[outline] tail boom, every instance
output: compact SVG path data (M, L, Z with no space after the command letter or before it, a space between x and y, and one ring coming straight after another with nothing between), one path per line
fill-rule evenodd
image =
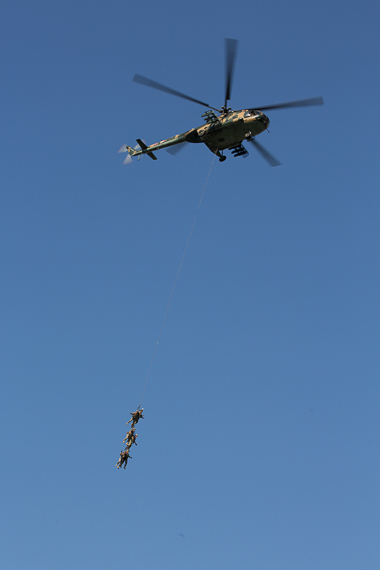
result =
M194 139L194 133L197 129L192 129L186 132L167 139L162 140L157 143L147 146L145 142L140 139L136 139L138 145L133 148L127 145L123 145L119 151L120 152L128 152L129 155L125 161L130 162L129 157L137 156L140 158L142 154L146 154L155 161L158 158L152 153L155 151L176 145L181 144L185 142L201 142Z

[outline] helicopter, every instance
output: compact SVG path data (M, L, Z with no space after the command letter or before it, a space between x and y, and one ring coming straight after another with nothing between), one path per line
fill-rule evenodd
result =
M201 116L204 118L205 124L148 146L142 139L136 139L138 145L133 148L127 145L123 145L118 152L129 152L123 164L132 163L132 157L137 156L139 160L146 153L152 160L158 160L153 151L164 149L173 154L182 147L184 143L204 143L212 153L218 156L220 162L224 162L227 157L223 152L229 149L234 157L247 157L249 153L242 143L246 141L252 144L272 168L281 164L274 156L254 138L269 128L270 120L262 111L290 108L323 105L323 97L317 97L276 104L238 110L233 110L228 106L231 96L232 82L235 64L238 40L225 38L226 73L225 96L224 105L218 109L204 102L138 74L134 74L133 81L199 104L209 109Z

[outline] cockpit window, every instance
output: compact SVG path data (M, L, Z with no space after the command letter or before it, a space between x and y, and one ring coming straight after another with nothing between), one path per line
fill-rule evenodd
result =
M253 109L249 110L248 109L244 115L244 117L251 117L260 116L261 114L261 112Z

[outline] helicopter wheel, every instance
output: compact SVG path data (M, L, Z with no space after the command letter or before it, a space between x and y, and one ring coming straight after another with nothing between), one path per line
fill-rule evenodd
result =
M220 162L224 162L227 158L226 156L221 156L219 159Z

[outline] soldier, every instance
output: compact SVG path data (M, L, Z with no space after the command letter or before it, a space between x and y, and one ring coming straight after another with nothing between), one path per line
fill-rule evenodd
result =
M120 452L120 457L116 465L116 466L118 469L124 466L124 470L126 468L127 464L129 458L133 458L129 455L129 449L125 450Z
M126 442L128 439L127 446L128 447L130 448L133 443L136 445L137 445L136 439L138 436L139 435L135 434L135 428L131 428L131 429L127 434L123 442Z
M132 427L134 427L138 422L140 418L144 420L144 416L142 415L143 409L143 407L140 411L138 408L135 412L129 414L133 417L127 422L126 426L127 425L131 422L132 422Z

